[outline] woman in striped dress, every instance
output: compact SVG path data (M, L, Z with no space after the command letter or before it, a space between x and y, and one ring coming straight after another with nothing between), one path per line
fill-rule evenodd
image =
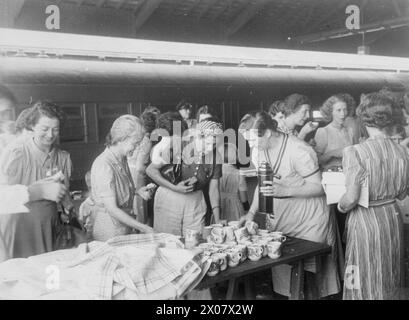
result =
M365 142L345 148L343 155L343 168L346 178L346 192L339 202L338 209L342 212L348 212L346 229L347 235L346 258L344 288L344 299L393 299L396 295L403 279L402 258L403 244L402 223L400 214L395 198L403 199L408 193L409 187L409 152L407 148L396 143L390 137L394 127L403 124L402 110L388 97L380 93L367 94L356 111L360 119L367 129L369 137ZM369 190L369 208L358 205L362 185L367 185Z

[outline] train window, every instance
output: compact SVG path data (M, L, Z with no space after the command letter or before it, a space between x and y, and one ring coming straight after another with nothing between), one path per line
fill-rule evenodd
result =
M131 107L129 103L98 103L98 137L100 142L104 142L106 137L115 119L122 115L131 113L130 107Z
M61 131L60 138L60 143L75 142L86 142L86 128L85 109L83 104L60 104L63 111L66 115L66 121Z

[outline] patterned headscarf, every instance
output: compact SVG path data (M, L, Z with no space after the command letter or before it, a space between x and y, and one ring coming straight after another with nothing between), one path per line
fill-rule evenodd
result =
M206 136L213 135L211 136L219 135L223 133L223 127L221 123L210 120L202 120L202 121L198 123L196 129L199 130L202 135Z

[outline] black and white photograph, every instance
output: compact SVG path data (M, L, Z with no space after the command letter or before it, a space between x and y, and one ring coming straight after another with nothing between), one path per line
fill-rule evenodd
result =
M313 300L322 303L347 300L409 300L409 0L0 0L0 300L153 300L153 304L139 305L155 318L192 318L213 315L262 318L261 306L285 300Z

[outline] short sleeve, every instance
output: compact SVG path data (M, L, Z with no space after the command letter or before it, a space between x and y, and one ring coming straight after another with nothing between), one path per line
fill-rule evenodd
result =
M116 197L115 187L114 174L112 168L106 163L102 161L94 162L91 171L91 184L92 192L96 197L101 198L105 198Z
M241 175L239 177L239 191L245 192L248 191L247 182L245 177Z
M169 142L161 140L163 141L160 142L152 148L151 157L151 161L154 165L161 166L161 167L165 165L170 163L171 155L171 145L169 140Z
M72 175L73 167L73 166L69 152L63 151L64 162L63 165L63 174L65 175L67 182L70 181Z
M0 161L0 183L5 184L12 185L21 183L21 176L24 169L24 156L22 148L18 148L8 149L6 149L1 156Z
M294 149L292 153L292 159L293 167L295 170L301 177L306 178L318 172L319 170L317 155L311 146L307 145L306 143L300 142Z
M345 182L346 186L355 185L363 185L365 178L365 171L360 161L358 153L353 146L348 146L343 151L343 159L342 163L343 167L343 171L345 176Z
M314 150L319 154L324 154L326 149L327 149L328 140L328 136L327 132L325 128L318 128L318 129L314 138L316 144Z

